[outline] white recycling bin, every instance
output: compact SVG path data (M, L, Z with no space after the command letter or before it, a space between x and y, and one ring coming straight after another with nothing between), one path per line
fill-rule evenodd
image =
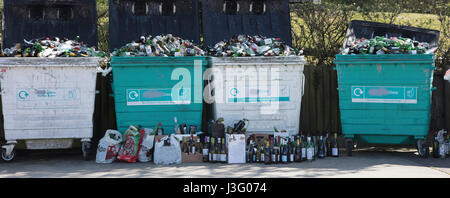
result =
M238 121L244 118L248 119L247 134L258 133L274 133L274 126L279 130L285 130L292 135L298 133L300 120L301 100L304 93L305 78L303 73L304 65L306 62L303 56L277 56L275 57L213 57L209 58L211 69L205 72L205 77L209 82L205 89L206 93L212 93L213 99L206 97L206 102L214 101L213 110L213 114L215 119L223 117L225 126L231 126Z
M99 58L94 57L68 58L20 58L0 58L0 81L2 100L2 110L4 118L4 126L6 145L2 145L2 159L9 162L15 157L14 147L18 140L25 140L27 149L62 149L71 147L73 139L81 139L82 145L83 157L87 158L87 151L90 147L90 140L93 135L93 118L95 98L97 70Z

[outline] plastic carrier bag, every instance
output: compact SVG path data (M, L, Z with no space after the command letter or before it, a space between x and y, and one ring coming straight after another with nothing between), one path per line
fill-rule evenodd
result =
M126 131L124 134L125 138L123 143L120 149L117 159L121 161L132 162L136 162L138 157L139 151L141 147L141 143L143 138L144 133L145 133L143 129L139 129L134 126L130 126Z
M162 164L166 165L171 164L180 164L182 161L180 145L179 140L173 135L169 136L171 137L166 136L160 139L159 141L155 142L154 163L157 164Z
M104 137L99 141L96 157L96 163L111 163L116 159L118 152L120 148L120 144L122 141L122 136L120 132L115 130L107 130Z
M155 135L150 135L154 131L151 129L148 130L145 130L145 133L141 144L141 148L139 152L138 159L139 162L147 162L151 161L152 157L154 142Z

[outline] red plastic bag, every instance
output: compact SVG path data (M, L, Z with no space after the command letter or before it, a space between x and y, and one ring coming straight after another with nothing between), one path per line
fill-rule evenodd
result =
M129 162L136 162L138 158L139 152L145 131L143 129L139 129L133 126L130 126L124 134L125 138L124 142L121 147L118 155L117 160Z

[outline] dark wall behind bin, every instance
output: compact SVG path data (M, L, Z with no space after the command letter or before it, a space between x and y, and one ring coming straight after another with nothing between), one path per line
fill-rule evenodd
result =
M80 41L86 42L89 46L93 46L97 47L98 43L97 26L97 17L96 0L4 0L3 25L3 36L2 43L3 48L11 47L16 43L23 43L23 39L30 39L44 37L66 37L74 40L76 36L80 36Z
M119 48L124 45L134 40L136 40L141 36L168 34L168 33L199 43L200 37L198 0L110 0L109 3L109 47L111 51L115 48Z
M277 37L284 41L290 45L292 44L291 29L289 6L289 0L202 0L202 7L203 31L205 46L212 46L216 43L222 40L231 38L234 35L239 34L262 35L272 37Z

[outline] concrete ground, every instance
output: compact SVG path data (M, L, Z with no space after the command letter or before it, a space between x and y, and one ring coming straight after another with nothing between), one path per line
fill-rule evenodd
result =
M404 178L415 177L431 177L450 178L450 158L441 159L431 158L422 159L418 157L414 149L376 148L363 148L354 152L352 157L344 156L337 158L327 158L309 162L271 165L257 164L229 164L194 163L164 166L151 163L133 163L115 162L111 164L96 164L94 160L88 161L83 161L79 150L59 150L41 151L19 150L13 162L7 163L0 161L0 178L25 177L42 177L59 178L82 177L155 177L159 178L198 177L204 178L215 177L236 177L240 178L267 177L346 177L356 178L365 177L400 177Z

